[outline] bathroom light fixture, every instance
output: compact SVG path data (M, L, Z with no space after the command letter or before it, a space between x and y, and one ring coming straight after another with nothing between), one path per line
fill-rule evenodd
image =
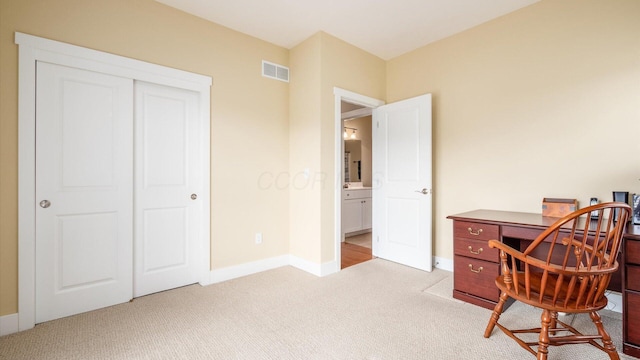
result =
M351 139L356 139L356 130L358 129L347 127L345 127L344 133L343 135L344 139L350 138ZM348 130L352 131L351 132L351 134L349 137Z

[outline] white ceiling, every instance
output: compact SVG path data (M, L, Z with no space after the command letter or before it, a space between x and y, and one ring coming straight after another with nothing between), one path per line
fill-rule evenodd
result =
M289 49L293 47L319 31L323 31L381 58L387 60L534 3L540 0L155 0L159 2L235 30Z

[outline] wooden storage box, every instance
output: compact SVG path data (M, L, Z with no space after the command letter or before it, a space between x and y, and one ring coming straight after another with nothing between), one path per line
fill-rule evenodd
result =
M542 215L549 217L563 217L568 214L577 210L578 208L578 203L576 199L543 198L542 207Z

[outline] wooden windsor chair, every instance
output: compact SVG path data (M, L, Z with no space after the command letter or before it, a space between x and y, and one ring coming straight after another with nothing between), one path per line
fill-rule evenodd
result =
M495 240L489 240L489 247L500 249L501 275L494 281L501 292L500 299L492 314L484 334L487 339L496 325L510 337L540 360L547 360L549 346L588 343L607 353L610 359L619 359L618 353L597 312L607 305L606 290L612 276L618 268L617 257L631 208L625 203L611 202L583 208L559 219L542 233L522 252ZM511 330L498 323L505 303L510 298L542 309L541 328ZM574 328L558 319L558 312L571 314L588 313L597 330L596 335L584 335ZM526 342L517 334L534 333L539 334L537 342ZM592 213L598 215L596 219L590 217Z

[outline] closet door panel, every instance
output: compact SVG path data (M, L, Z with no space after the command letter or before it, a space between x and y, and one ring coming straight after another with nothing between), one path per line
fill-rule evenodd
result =
M195 92L149 83L135 82L135 122L136 126L135 153L135 205L136 223L135 238L134 297L198 282L198 249L202 208L202 200L198 198L203 186L200 153L199 95Z
M36 322L41 322L125 302L132 298L132 248L133 244L132 203L133 165L132 161L133 121L133 80L47 63L37 62L36 103L36 231Z

